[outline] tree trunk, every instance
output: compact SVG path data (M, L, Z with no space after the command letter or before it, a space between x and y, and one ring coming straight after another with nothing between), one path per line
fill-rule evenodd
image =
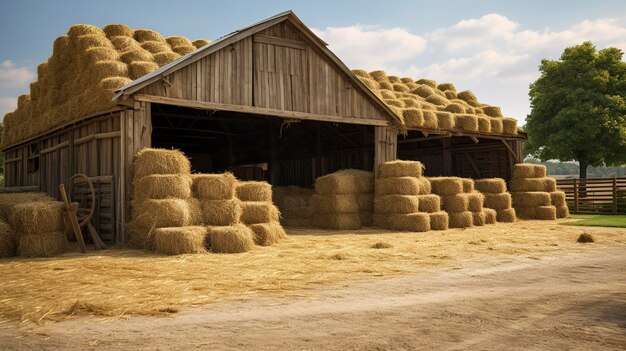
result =
M579 178L583 179L587 178L587 174L588 162L580 160L579 163Z

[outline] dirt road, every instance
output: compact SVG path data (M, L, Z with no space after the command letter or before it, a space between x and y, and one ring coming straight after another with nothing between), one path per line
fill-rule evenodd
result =
M296 299L268 298L246 302L219 303L181 313L168 318L138 317L109 321L93 318L79 318L27 329L11 323L0 326L0 349L15 350L78 349L135 350L140 349L277 350L392 350L438 349L445 350L513 350L517 349L534 350L564 349L575 350L623 350L626 346L626 252L623 247L590 250L585 253L560 254L538 257L505 257L455 262L453 266L437 267L423 273L392 279L322 288L311 296L316 298Z

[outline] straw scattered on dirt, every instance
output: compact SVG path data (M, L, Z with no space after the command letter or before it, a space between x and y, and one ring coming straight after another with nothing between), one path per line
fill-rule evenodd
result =
M419 270L433 265L452 264L458 260L489 255L527 255L533 257L558 251L573 252L587 250L590 246L577 244L576 240L583 231L592 234L596 240L594 247L626 245L626 229L608 228L582 228L559 225L557 221L525 221L512 224L497 224L492 226L421 233L394 233L373 229L340 232L311 229L292 229L288 239L269 247L256 247L250 252L229 255L205 254L166 257L136 250L114 249L86 254L70 253L52 258L16 258L0 260L0 323L18 319L25 323L60 319L75 315L89 315L116 317L133 314L148 315L167 315L189 307L225 300L249 300L260 294L279 294L283 296L300 296L310 294L307 290L322 285L340 282L386 278ZM380 241L390 245L387 249L378 249Z

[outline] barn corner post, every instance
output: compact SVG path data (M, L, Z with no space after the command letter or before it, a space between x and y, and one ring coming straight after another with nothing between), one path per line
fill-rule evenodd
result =
M375 177L378 177L378 171L380 166L386 162L394 160L397 158L397 143L398 131L395 127L389 126L376 126L374 132L374 171Z

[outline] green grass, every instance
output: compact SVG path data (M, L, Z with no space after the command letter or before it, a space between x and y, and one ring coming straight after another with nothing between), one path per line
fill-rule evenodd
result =
M563 225L580 226L587 226L610 227L621 227L626 228L626 215L605 215L583 214L572 214L570 218L579 220L575 221L563 223Z

